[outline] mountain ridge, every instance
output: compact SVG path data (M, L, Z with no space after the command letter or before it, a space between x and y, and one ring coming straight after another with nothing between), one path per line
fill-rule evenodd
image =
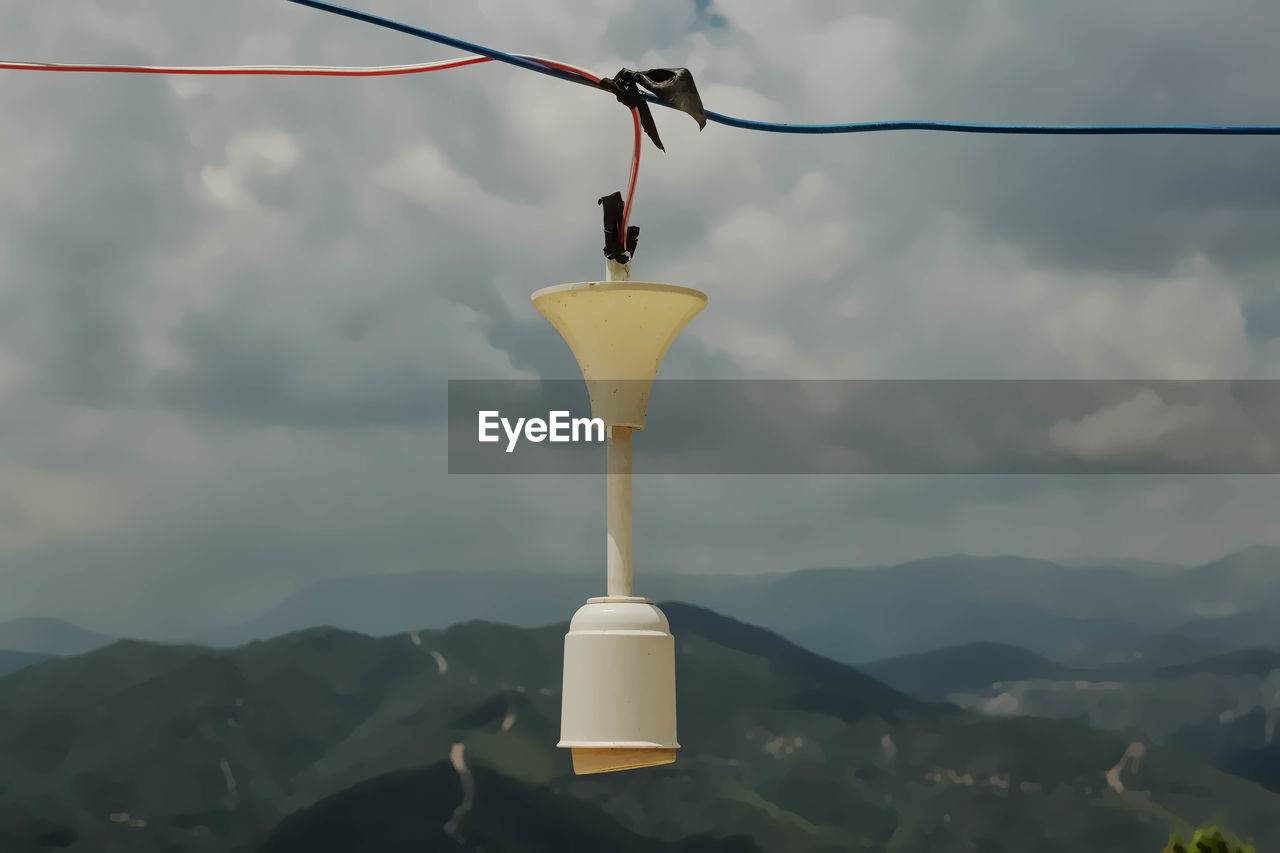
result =
M773 629L801 644L846 662L862 664L965 642L995 642L1027 648L1043 656L1089 667L1106 659L1071 659L1110 635L1121 649L1144 636L1177 631L1196 639L1179 663L1244 645L1256 645L1270 618L1280 619L1280 550L1260 545L1194 568L1150 577L1121 567L1074 567L1033 558L952 556L926 558L892 566L803 569L795 572L754 575L647 575L639 592L653 599L701 602L725 614ZM530 627L566 617L590 595L599 581L594 575L444 572L425 572L331 579L309 586L250 621L202 640L222 646L326 621L377 636L452 623L460 613ZM1270 608L1252 620L1241 609L1257 605ZM1231 609L1234 616L1203 615ZM509 594L493 596L493 589L506 589Z
M1071 667L1016 646L1000 643L979 642L945 647L928 652L891 658L859 666L864 672L907 693L945 698L948 694L962 690L989 686L994 683L1032 678L1073 678L1097 674L1093 671Z
M88 630L62 619L47 617L21 617L0 622L0 648L8 651L44 654L59 656L81 654L103 646L116 639L107 635Z
M50 659L53 655L34 652L18 652L6 650L0 650L0 678L35 663Z
M1174 819L1195 823L1220 819L1267 842L1280 842L1280 798L1169 750L1149 746L1140 762L1125 764L1131 740L1064 721L984 718L906 696L854 669L803 649L773 632L696 606L663 603L675 635L681 752L676 764L635 773L575 778L557 741L563 622L527 629L479 621L376 638L324 626L230 649L122 641L82 656L39 663L0 680L0 825L6 853L33 851L58 832L87 848L137 851L258 849L290 814L325 820L326 799L391 774L436 766L460 749L468 767L491 769L501 780L477 789L477 801L509 787L516 814L525 789L550 791L557 821L584 804L659 848L689 839L750 835L759 849L814 853L864 847L898 853L968 849L1065 851L1099 832L1098 814L1108 814L1107 833L1129 849L1159 849ZM394 820L412 822L419 811L437 815L458 805L451 787L448 802L408 802ZM1049 826L1061 844L1044 842Z

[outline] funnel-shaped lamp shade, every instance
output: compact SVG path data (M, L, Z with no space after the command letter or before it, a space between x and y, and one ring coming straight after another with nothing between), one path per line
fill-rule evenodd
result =
M546 288L533 293L533 306L555 326L572 350L587 383L594 417L602 418L606 425L644 429L651 383L668 348L685 325L706 306L707 296L697 290L668 284L624 281L565 284Z

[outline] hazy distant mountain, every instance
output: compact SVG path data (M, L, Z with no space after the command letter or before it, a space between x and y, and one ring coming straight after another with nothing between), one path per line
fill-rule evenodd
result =
M864 571L812 570L781 576L765 588L749 591L727 590L724 598L713 599L724 612L778 629L810 647L851 662L862 662L975 642L997 642L1026 648L1053 659L1066 660L1100 637L1128 637L1131 641L1196 622L1244 610L1264 612L1280 622L1280 549L1254 548L1213 563L1164 576L1146 577L1118 568L1074 569L1044 561L1019 558L947 557ZM1256 641L1256 636L1222 631L1229 649L1241 637ZM1280 632L1272 627L1272 643L1280 644Z
M1216 644L1226 649L1250 647L1263 647L1280 648L1280 621L1277 609L1268 610L1256 609L1245 610L1225 616L1197 620L1177 627L1177 633L1206 644Z
M997 643L973 643L920 654L897 657L860 666L860 670L904 692L941 698L958 691L987 688L994 683L1030 679L1059 679L1083 677L1090 671L1069 667L1018 647Z
M1108 667L1120 665L1132 666L1148 672L1157 668L1195 662L1226 652L1236 647L1231 640L1190 635L1177 631L1159 631L1143 634L1130 627L1120 632L1103 632L1071 649L1064 657L1064 662L1083 667Z
M1280 797L1164 748L1134 748L1129 738L1055 720L986 718L916 701L855 670L801 649L770 632L687 605L663 604L676 633L681 751L676 765L631 773L574 778L566 752L556 748L563 624L530 630L479 622L376 639L326 627L228 650L123 641L83 656L40 663L0 680L0 850L11 853L50 849L157 851L289 850L370 831L379 853L428 849L542 849L510 841L523 819L550 832L587 833L598 849L698 850L711 839L747 835L760 851L1004 851L1159 850L1172 823L1222 822L1256 838L1262 851L1280 844ZM453 829L471 840L454 848L435 842L461 802L462 766L474 782L473 797ZM449 784L446 759L460 781Z
M1086 569L1109 568L1118 569L1145 576L1166 576L1187 572L1191 567L1187 565L1130 558L1113 559L1097 558L1072 560L1070 564L1075 567Z
M1263 546L1254 546L1205 565L1197 567L1177 578L1174 587L1184 599L1183 603L1197 616L1206 618L1223 617L1246 611L1263 611L1273 613L1280 609L1280 549Z
M0 678L34 663L49 659L51 655L27 652L16 652L4 650L0 650Z
M1153 674L1158 678L1178 678L1197 673L1213 673L1237 676L1251 675L1264 677L1276 670L1280 670L1280 651L1254 648L1238 650L1209 658L1190 664L1182 664L1160 668Z
M1242 647L1280 644L1280 549L1254 548L1207 565L1152 575L1120 567L1081 568L1016 557L945 557L869 569L816 569L754 577L645 575L640 593L655 598L698 602L736 618L763 625L821 653L853 664L978 642L1009 644L1080 666L1139 661L1150 666L1177 664ZM310 586L248 624L202 639L228 645L325 623L378 636L424 627L441 627L469 617L529 626L567 618L588 597L600 593L602 578L597 574L563 574L425 572L327 581Z
M232 645L280 635L318 625L327 625L380 637L423 628L442 628L466 619L482 619L528 628L567 619L593 592L587 577L528 573L423 572L407 574L365 576L328 580L312 584L250 622L199 639L217 645Z
M99 648L112 642L113 638L83 629L62 620L47 618L20 618L0 623L0 649L49 655L76 655Z
M1132 627L1116 632L1100 633L1072 650L1063 657L1067 662L1084 666L1095 666L1120 663L1137 664L1151 669L1183 664L1196 665L1205 659L1244 649L1280 649L1280 612L1240 611L1229 616L1200 619L1178 624L1175 628L1144 634L1135 632Z

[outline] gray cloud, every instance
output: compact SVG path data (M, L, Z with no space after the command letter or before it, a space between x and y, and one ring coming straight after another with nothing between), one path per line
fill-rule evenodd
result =
M601 274L599 197L623 186L631 129L624 110L604 95L493 65L419 77L345 81L133 78L5 73L0 99L10 131L0 141L0 615L64 614L119 631L133 624L167 631L244 616L315 577L435 566L597 569L601 489L577 478L448 478L442 417L448 378L573 377L569 351L527 302L533 289ZM635 218L642 230L635 276L700 287L711 303L671 350L662 370L667 378L1273 378L1280 360L1274 299L1279 191L1271 139L1008 139L909 135L804 138L754 135L658 112L667 154L645 148ZM687 64L712 109L778 120L933 118L987 121L1268 121L1278 60L1270 42L1280 11L1258 1L1224 10L1178 3L873 7L822 2L726 5L702 0L518 3L496 0L436 8L390 0L376 10L513 50L561 58L599 70ZM685 481L655 476L636 488L641 563L692 571L742 571L882 561L952 551L1204 558L1253 541L1272 541L1276 487L1270 480L890 478L812 482L782 478ZM0 5L0 54L44 61L378 64L441 58L448 50L287 4L69 3Z

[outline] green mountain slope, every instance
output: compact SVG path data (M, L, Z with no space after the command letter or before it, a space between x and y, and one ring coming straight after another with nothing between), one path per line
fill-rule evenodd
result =
M1129 739L1050 719L989 719L914 700L851 668L814 655L768 632L688 605L663 605L676 635L681 754L675 765L632 773L574 778L566 751L556 750L563 625L531 630L480 622L377 639L321 627L229 650L122 642L81 657L45 662L0 679L0 850L137 851L251 851L286 836L271 834L359 820L349 807L382 785L396 786L458 754L474 775L474 807L537 808L553 826L616 825L654 848L748 835L761 850L1068 851L1092 843L1103 849L1158 850L1173 823L1222 823L1256 836L1263 848L1280 844L1280 797L1163 748L1151 747L1137 758ZM459 805L458 789L441 782L385 817L406 832L436 832L430 822Z
M1128 665L1075 673L1065 677L1041 672L1024 679L1003 681L984 686L961 687L946 694L946 699L966 708L994 715L1028 715L1083 720L1095 727L1125 732L1154 742L1171 744L1226 771L1253 780L1274 791L1280 791L1280 744L1275 735L1280 719L1280 654L1267 649L1245 649L1186 664L1155 668Z
M453 765L442 763L418 770L393 772L361 783L286 818L269 836L260 853L420 853L425 850L508 851L523 853L560 853L571 850L596 850L617 853L760 853L760 848L748 839L689 838L675 843L662 842L633 833L591 805L516 781L483 767L467 771L466 784Z
M52 655L29 652L19 652L4 650L0 650L0 678L34 663L49 659Z
M1270 711L1255 709L1227 720L1213 720L1190 725L1172 733L1166 741L1192 754L1201 756L1220 769L1255 781L1267 789L1280 794L1280 742L1275 735L1277 721L1280 717L1275 708Z
M860 666L860 670L904 692L941 698L958 691L985 688L995 683L1034 678L1074 678L1085 672L1048 659L1022 648L998 643L974 643L965 645L947 647L930 652L887 659Z

